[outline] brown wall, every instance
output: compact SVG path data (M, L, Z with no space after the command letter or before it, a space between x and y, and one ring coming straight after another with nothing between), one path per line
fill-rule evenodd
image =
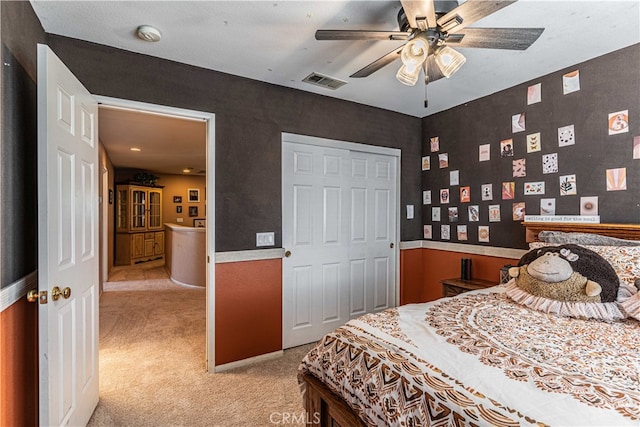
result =
M38 374L37 341L37 304L29 304L25 297L0 313L0 426L37 426L38 414Z
M423 286L424 276L422 255L423 249L417 247L416 249L400 250L400 305L411 303L427 301L423 295L424 285Z
M419 248L401 251L401 305L406 304L433 301L443 296L440 280L460 277L460 258L472 258L472 277L476 279L483 279L499 283L499 270L506 264L516 264L518 260L509 258L470 254L432 249Z
M245 262L223 263L216 265L215 353L216 366L223 364L281 350L282 346L282 260L276 259Z

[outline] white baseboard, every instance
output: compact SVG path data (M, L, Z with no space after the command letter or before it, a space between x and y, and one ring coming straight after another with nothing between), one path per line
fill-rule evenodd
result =
M221 365L215 365L215 372L218 373L245 366L259 362L275 359L283 356L284 353L283 350L281 350L270 353L268 353L245 359Z

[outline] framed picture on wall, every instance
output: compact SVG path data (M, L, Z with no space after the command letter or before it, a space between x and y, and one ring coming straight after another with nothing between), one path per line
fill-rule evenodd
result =
M205 228L206 226L206 219L194 219L194 227L199 228Z
M182 203L182 196L173 196L173 203Z
M200 193L199 189L188 189L188 202L200 202Z
M176 213L181 213L183 212L182 207L183 206L179 205L177 206L176 207Z
M189 217L197 217L198 215L198 207L196 206L189 206Z

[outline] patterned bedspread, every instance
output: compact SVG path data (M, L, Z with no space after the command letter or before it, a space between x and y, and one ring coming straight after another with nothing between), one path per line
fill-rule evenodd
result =
M326 336L305 357L300 366L300 373L312 373L343 399L370 425L424 426L477 425L507 426L530 425L631 425L640 426L640 322L633 320L612 323L556 317L532 310L514 303L505 296L502 286L424 304L413 304L356 319Z

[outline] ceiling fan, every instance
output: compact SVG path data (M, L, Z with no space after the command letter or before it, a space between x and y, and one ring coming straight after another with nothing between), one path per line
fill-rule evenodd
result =
M397 16L400 31L352 30L317 30L315 36L316 40L408 40L405 44L395 49L351 75L352 78L362 78L368 76L399 58L403 63L395 76L401 83L412 86L416 84L422 70L424 74L425 90L428 83L453 75L465 62L467 58L451 47L525 50L539 38L545 28L466 28L471 24L517 1L518 0L467 0L459 5L457 0L401 0L402 7ZM425 108L428 106L425 94Z

